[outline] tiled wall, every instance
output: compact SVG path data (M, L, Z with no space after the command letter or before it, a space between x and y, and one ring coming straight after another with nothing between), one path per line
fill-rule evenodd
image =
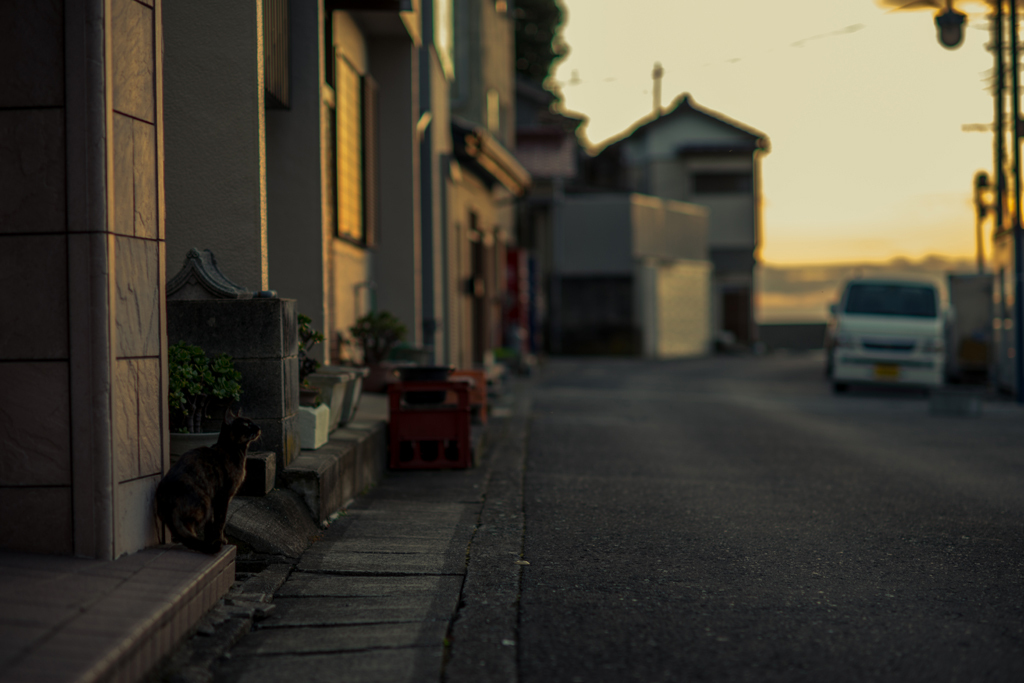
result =
M114 370L113 413L115 556L156 543L156 526L152 520L152 496L163 469L164 391L161 367L162 326L164 227L159 203L157 118L162 110L158 105L157 11L153 0L111 0L111 36L113 185L113 221L114 283Z
M0 4L0 132L0 316L0 545L3 549L109 557L136 550L156 540L151 510L152 491L165 463L165 345L163 329L163 224L160 193L159 8L155 0L87 0L83 2L39 1Z
M4 293L0 326L0 502L0 547L67 553L72 552L70 427L68 404L68 304L64 111L63 2L42 0L36 3L9 3L0 10L0 64L9 65L0 70L0 289Z

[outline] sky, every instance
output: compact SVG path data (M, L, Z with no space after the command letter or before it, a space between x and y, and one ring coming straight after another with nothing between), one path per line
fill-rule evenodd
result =
M971 188L975 171L992 168L992 133L962 131L962 125L992 122L994 105L988 88L993 59L985 47L990 38L985 16L970 13L963 46L953 51L938 45L931 11L888 12L869 0L631 0L560 0L568 18L562 34L571 51L553 70L567 110L587 115L586 138L593 145L619 135L653 108L651 72L656 60L664 66L662 105L687 91L698 103L768 135L772 151L763 158L763 261L777 265L887 260L894 257L920 258L932 254L953 257L973 256L975 222Z

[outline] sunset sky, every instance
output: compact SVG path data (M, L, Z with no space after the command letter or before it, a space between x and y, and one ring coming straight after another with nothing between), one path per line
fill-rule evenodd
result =
M764 221L763 259L770 264L793 264L884 260L896 256L916 258L931 254L959 257L974 254L974 217L970 190L974 173L992 166L992 134L962 131L961 125L992 122L993 101L987 89L992 67L987 20L980 14L971 14L963 47L950 51L938 45L931 12L887 12L868 0L731 0L727 3L690 0L560 0L568 15L563 36L572 51L555 69L567 109L589 116L586 137L594 145L619 134L652 109L651 72L655 60L665 66L662 103L666 105L686 91L699 103L769 135L772 150L763 161Z

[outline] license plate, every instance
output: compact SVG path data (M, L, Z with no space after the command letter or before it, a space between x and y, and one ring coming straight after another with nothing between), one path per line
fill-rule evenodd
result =
M898 380L900 372L900 369L898 365L888 364L877 364L875 367L875 377L880 380L891 381Z

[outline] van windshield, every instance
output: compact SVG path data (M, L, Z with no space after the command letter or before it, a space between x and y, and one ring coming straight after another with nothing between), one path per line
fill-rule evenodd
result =
M935 288L925 285L880 284L857 283L850 285L846 300L845 313L936 318L937 313Z

